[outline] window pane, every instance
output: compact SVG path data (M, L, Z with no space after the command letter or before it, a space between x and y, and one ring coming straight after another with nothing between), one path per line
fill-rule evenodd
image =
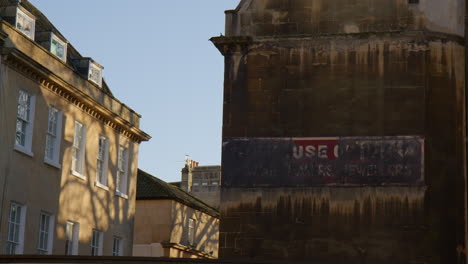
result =
M105 185L107 184L106 175L106 168L107 160L106 162L107 153L106 155L108 140L104 137L100 137L99 140L99 145L97 163L97 176L98 182Z
M78 122L75 122L75 132L73 145L72 150L72 170L73 170L79 173L83 173L84 156L85 146L84 138L85 134L85 126Z
M100 244L100 240L101 232L96 230L93 230L91 246L91 255L96 256L98 255L100 250L99 248Z
M88 79L99 85L101 85L102 79L102 69L95 65L96 64L90 63L89 70L89 74Z
M17 226L13 223L11 222L10 221L9 226L8 241L14 241L15 226Z
M55 136L57 131L57 126L58 110L52 107L50 109L49 107L48 124L48 133Z
M126 171L127 153L127 149L123 147L119 147L118 156L117 172L116 177L116 182L117 190L123 193L126 193L127 185Z
M16 125L16 130L15 143L18 145L25 146L26 139L26 135L27 123L24 121L20 119L18 119Z
M74 139L73 146L77 148L80 148L81 144L82 136L82 127L83 125L77 122L75 124L75 135Z
M121 255L120 251L121 243L121 239L117 237L115 237L113 243L113 256L119 256Z
M18 107L18 118L20 118L26 121L29 121L30 109L30 100L31 96L25 92L20 90L19 92Z
M40 217L39 239L39 243L38 247L40 255L41 254L47 254L48 248L48 244L49 226L50 216L45 214L41 214Z
M55 142L55 138L50 135L47 135L46 138L46 143L45 152L46 150L45 156L50 160L54 160L54 152Z
M16 253L17 245L19 245L19 240L20 242L19 236L21 224L21 218L22 210L21 206L15 204L11 204L8 225L8 231L6 247L6 253L9 254L14 254Z
M52 39L51 44L51 53L55 54L58 57L64 59L65 57L65 49L64 45L55 39Z
M34 20L28 17L19 11L18 11L16 27L21 31L27 35L32 38L33 37L34 21Z
M72 255L73 251L73 245L74 241L73 232L75 227L74 223L70 222L67 222L66 229L66 233L65 250L65 254L68 255Z
M20 90L19 92L18 103L16 128L15 143L17 145L26 146L26 136L30 118L31 96L25 92Z

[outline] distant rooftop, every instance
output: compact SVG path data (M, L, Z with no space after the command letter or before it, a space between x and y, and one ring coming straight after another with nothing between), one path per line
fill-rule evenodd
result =
M138 172L136 200L174 200L195 209L203 212L214 217L219 218L219 212L215 209L202 201L184 191L178 187L172 184L163 181L139 169Z

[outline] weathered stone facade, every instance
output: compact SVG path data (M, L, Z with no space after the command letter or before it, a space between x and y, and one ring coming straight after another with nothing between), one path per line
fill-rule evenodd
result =
M219 212L216 210L177 187L163 181L139 169L137 186L136 203L135 226L133 252L133 256L159 257L182 258L197 258L212 259L218 257L219 220Z
M100 79L100 86L74 67L74 59L92 61L81 56L40 11L27 1L0 0L0 98L0 254L105 255L132 255L138 151L140 143L152 138L138 127L141 116L115 98L105 82ZM49 46L37 41L39 34L54 36L67 46L61 59ZM35 20L32 27L20 27L15 21L19 12L31 15ZM25 115L20 115L21 110L26 108L28 112L26 126L20 126ZM26 107L19 105L22 93L29 98ZM56 116L51 119L51 109L55 109ZM105 138L107 143L101 145L101 138ZM82 133L77 133L77 127L81 128ZM23 132L25 140L20 140Z
M214 208L219 209L220 204L220 200L221 170L221 166L199 166L198 162L195 162L187 158L186 164L181 171L181 178L180 187L185 191L196 197Z
M344 183L291 185L289 179L295 175L277 175L267 167L252 179L244 182L230 181L237 175L228 175L224 164L231 163L232 149L223 148L223 182L221 199L220 258L284 259L315 259L323 263L361 263L365 260L381 263L465 263L465 175L465 61L464 32L465 2L460 0L441 1L427 0L412 4L405 0L386 1L376 0L316 0L242 0L236 10L226 11L226 35L211 39L225 57L223 140L225 144L231 139L250 141L260 138L284 138L418 136L424 139L422 171L424 183L374 184L348 184ZM282 160L272 148L257 156L259 160ZM274 177L269 184L260 184L263 174ZM235 160L247 172L250 168Z

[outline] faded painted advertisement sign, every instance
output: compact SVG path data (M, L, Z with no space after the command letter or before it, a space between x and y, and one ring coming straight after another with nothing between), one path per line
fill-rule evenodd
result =
M394 136L390 137L342 137L320 138L224 138L222 163L223 169L223 186L285 186L292 185L310 186L334 184L364 184L371 185L394 184L418 184L423 182L424 166L424 138L420 136Z

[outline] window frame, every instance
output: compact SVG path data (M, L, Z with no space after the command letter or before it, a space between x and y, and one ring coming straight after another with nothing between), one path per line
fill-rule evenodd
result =
M100 87L102 87L103 73L103 68L91 60L89 60L88 73L88 80L97 85ZM93 71L92 71L93 69L98 71L99 72L99 76L98 81L90 77L93 75L91 75Z
M122 256L123 246L123 239L120 237L116 236L115 235L113 239L112 256ZM116 243L117 241L117 245L116 247Z
M14 149L27 155L33 157L34 155L32 151L32 143L34 126L35 108L35 95L24 90L19 90L17 100L17 112L15 128L15 136ZM28 99L27 110L27 120L20 116L19 111L20 105L20 101L22 94L26 95ZM20 132L24 137L24 145L21 144L21 142L17 143L17 136ZM18 132L18 122L22 122L21 130Z
M65 255L78 255L79 235L80 224L76 222L71 221L67 221L66 223L65 230ZM70 225L71 227L71 232L70 230L71 238L72 239L68 239L68 234L69 232L67 230Z
M52 252L53 244L52 246L53 241L54 223L54 219L53 215L45 212L41 212L39 218L39 222L38 247L37 245L38 254L43 255L50 255ZM44 216L48 217L47 225L46 226L47 230L42 230L43 224L42 220L43 220L42 216ZM43 240L41 236L44 232L45 234L45 240ZM41 241L44 245L45 242L45 247L41 247Z
M63 112L59 109L52 105L50 105L48 109L48 116L46 136L44 156L44 162L60 169L61 168L60 159L60 149L62 137L62 126ZM50 127L50 112L55 110L56 116L55 135L51 134ZM55 140L53 144L53 150L52 154L53 156L51 160L48 156L48 143L50 137L55 137Z
M116 186L116 194L125 198L128 198L128 172L129 152L129 148L122 145L119 145L117 152L116 181L115 179ZM122 152L120 151L123 150ZM122 162L123 164L120 163Z
M8 226L7 237L5 245L6 246L5 250L5 254L14 255L23 254L24 246L24 238L25 224L27 208L25 206L15 202L11 202L8 219ZM20 222L12 222L12 214L13 208L20 209L19 218L16 213L15 218L17 217L20 219L14 219ZM12 230L12 226L15 228ZM12 249L15 252L11 252ZM10 239L11 236L13 239ZM11 235L11 231L13 234ZM9 247L12 246L12 248Z
M82 179L86 179L86 176L84 175L85 167L85 163L86 141L86 125L80 121L76 120L75 122L74 131L74 135L72 147L71 160L72 158L71 171L72 175L76 176ZM77 125L81 125L81 141L79 142L79 146L75 146L75 143L77 139ZM74 158L76 150L74 149L78 149L78 154L75 155L79 156Z
M98 138L98 151L96 161L96 186L100 187L106 190L108 190L108 173L109 151L109 138L105 136L101 135ZM102 161L101 158L101 140L104 140L105 144L104 147ZM102 175L100 175L99 165L101 161L102 162L101 166L102 170Z
M51 33L50 40L50 45L49 52L53 54L55 56L60 59L64 62L68 61L67 60L68 43L60 38L52 32L49 33ZM53 52L52 51L52 44L54 40L60 44L64 47L64 52L63 57L58 56L58 55Z
M19 7L17 7L16 9L15 26L16 30L17 29L25 35L29 37L30 39L34 41L36 39L35 38L36 18L31 14L27 11ZM30 20L27 22L32 22L32 24L31 35L28 34L23 30L18 27L19 18L20 14L22 16L28 20Z
M91 245L90 243L91 251L91 256L102 256L103 240L103 232L99 230L95 229L92 230Z

